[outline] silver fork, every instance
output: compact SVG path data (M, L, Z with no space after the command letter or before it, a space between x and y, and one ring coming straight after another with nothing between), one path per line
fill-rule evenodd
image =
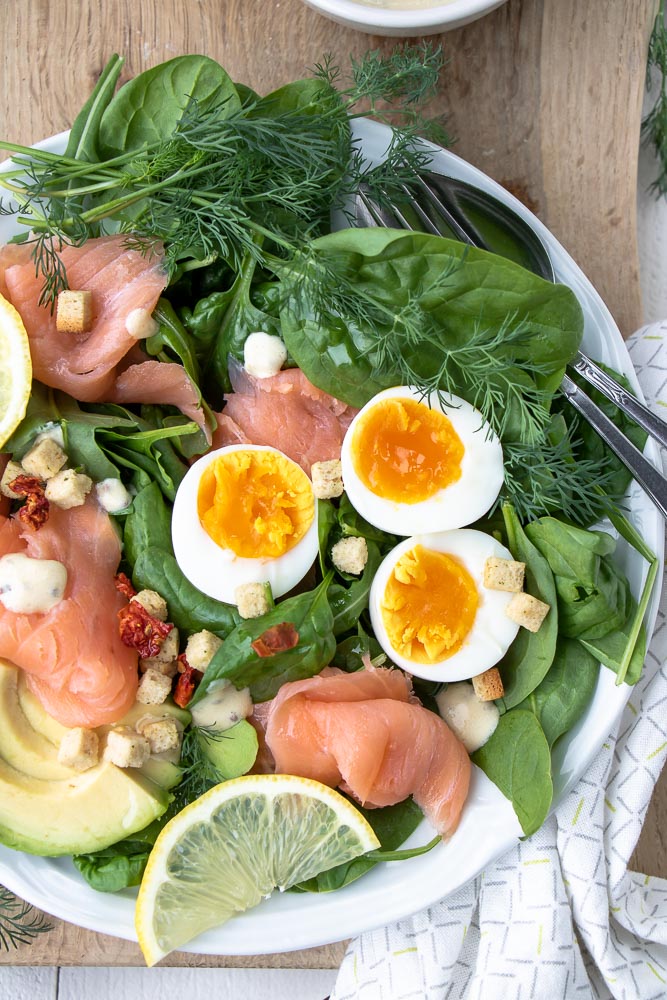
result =
M490 249L476 227L453 205L440 196L422 175L415 175L415 182L432 211L427 212L408 185L401 186L406 202L387 201L387 208L378 205L363 186L357 192L357 221L359 225L406 229L412 231L417 229L403 209L408 207L421 223L425 231L435 235L444 235L433 216L442 221L458 240L482 249ZM628 469L667 520L667 481L660 471L649 461L575 382L565 373L560 388L570 403L591 425ZM667 449L667 424L583 353L579 352L569 365L648 433L650 437L663 447ZM537 240L542 253L537 256L540 275L556 281L555 273L547 251L531 230L533 242ZM476 189L476 193L492 212L499 203L494 198ZM519 231L525 224L516 215ZM504 216L513 213L503 205ZM447 181L440 175L434 175L441 181Z

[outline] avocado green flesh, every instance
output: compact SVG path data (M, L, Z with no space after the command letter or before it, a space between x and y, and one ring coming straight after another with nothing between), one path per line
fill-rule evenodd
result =
M50 717L27 689L18 668L0 659L0 842L12 848L43 856L88 853L107 847L143 829L164 813L172 798L167 790L180 780L180 769L167 760L151 759L145 769L121 769L105 761L81 773L58 763L58 745L66 729Z
M229 729L216 734L216 738L206 738L206 730L200 730L199 739L203 751L210 761L222 780L228 780L246 774L254 764L258 750L258 740L256 731L252 725L246 721L242 720Z

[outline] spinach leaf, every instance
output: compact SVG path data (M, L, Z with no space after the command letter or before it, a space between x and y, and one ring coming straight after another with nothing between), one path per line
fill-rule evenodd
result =
M567 638L559 638L553 663L545 677L535 690L517 708L532 711L540 722L548 743L551 748L558 738L572 728L585 711L594 693L599 673L599 658L591 654L577 641Z
M192 350L188 336L184 327L169 301L161 297L152 315L160 326L157 333L146 339L144 346L148 354L162 361L167 361L175 359L181 363L197 392L197 405L202 406L202 397L199 388L199 368L196 356ZM167 352L171 352L171 358Z
M292 891L325 892L334 891L354 881L371 869L383 859L373 856L380 853L397 850L417 828L423 820L423 813L411 798L392 806L376 809L364 809L355 802L355 806L371 825L380 843L380 848L375 852L363 855L345 864L339 865L292 887Z
M548 741L534 712L516 709L501 716L497 728L486 743L472 755L473 762L482 769L498 788L511 802L525 835L528 836L540 828L548 813L553 795L551 772L551 758Z
M324 576L328 570L327 561L327 554L329 537L332 529L337 522L337 514L336 509L330 501L326 500L318 499L317 504L318 530L318 539L319 561L321 571Z
M229 635L220 650L214 655L192 700L192 706L203 697L211 683L224 677L240 688L249 687L253 702L269 700L276 695L281 685L287 682L311 677L320 672L331 660L335 652L336 642L333 632L333 617L327 594L331 579L330 573L315 590L286 599L266 614L258 618L241 621ZM293 624L298 634L298 642L295 647L261 658L250 645L268 629L285 622ZM168 601L169 597L161 591Z
M547 397L557 388L565 365L575 354L583 332L582 309L569 288L547 282L508 260L440 237L378 229L347 229L315 240L301 267L294 262L288 275L284 270L285 302L281 315L285 342L296 363L316 385L351 405L362 406L380 389L404 382L407 369L423 383L431 383L470 342L473 332L486 331L493 337L501 327L505 333L496 353L506 374L513 364L531 366ZM456 371L467 384L453 389L475 404L489 387L484 378L466 377L465 367ZM504 392L502 379L495 388L504 402L497 408L513 412L517 398ZM534 383L526 371L511 371L516 382ZM339 288L347 289L346 297L338 293ZM353 297L359 308L351 311Z
M101 120L111 100L122 69L124 60L115 53L108 62L90 96L78 114L72 126L64 156L68 158L96 162L99 158L98 137Z
M597 639L621 627L627 618L631 598L628 582L609 557L616 547L615 539L607 533L579 528L552 517L544 517L526 526L526 534L547 560L554 575L558 597L559 628L562 635L584 639Z
M642 624L636 637L633 627L637 614L637 604L632 600L630 615L622 627L598 639L580 639L581 645L602 663L616 674L618 679L617 683L625 682L630 685L635 684L641 675L646 653L647 641L645 628ZM633 650L628 657L628 649Z
M103 892L115 892L140 884L150 853L157 837L169 817L165 816L155 821L142 831L135 833L130 837L102 850L90 854L76 855L73 858L74 865L93 889Z
M134 497L131 508L125 519L124 530L124 553L131 566L135 565L142 551L147 550L160 550L173 554L171 538L171 519L169 511L157 483L152 482Z
M375 542L385 551L393 547L397 542L397 538L372 525L361 516L352 505L345 493L340 498L337 515L337 521L340 528L342 537L355 536L363 536L369 542Z
M195 101L201 110L214 110L217 117L228 117L240 109L241 104L234 85L226 72L217 62L202 55L183 55L165 62L136 76L121 88L103 113L99 128L99 147L105 157L114 157L171 137L191 103Z
M232 388L228 371L228 359L230 355L239 361L243 361L243 350L246 339L252 332L260 331L281 336L281 326L278 318L262 311L251 303L250 290L257 266L257 257L249 253L244 258L233 286L227 293L213 293L219 296L213 305L209 323L214 322L216 316L219 324L211 357L212 372L218 386L228 392Z
M382 558L379 548L375 542L368 541L368 560L361 576L352 580L347 586L337 583L332 584L329 590L329 602L333 616L333 631L336 636L342 635L355 627L361 615L368 607L370 588Z
M522 628L505 656L498 664L506 693L499 703L500 711L507 711L518 705L541 683L552 663L555 655L558 632L558 616L556 590L553 575L548 563L524 532L511 505L504 503L502 509L508 540L508 546L514 558L526 564L526 591L551 606L550 610L536 634Z
M229 635L240 620L236 607L213 599L199 591L182 573L175 558L171 553L158 549L145 549L139 553L134 565L132 579L136 589L155 589L168 604L170 620L181 630L189 634L206 629L223 638Z
M345 638L338 642L332 662L332 665L351 672L364 668L363 657L368 655L373 661L378 657L386 658L381 646L374 637L366 633L362 625L358 621L356 634Z

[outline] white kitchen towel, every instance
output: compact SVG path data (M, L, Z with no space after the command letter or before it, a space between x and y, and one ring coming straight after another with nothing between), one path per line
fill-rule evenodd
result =
M586 773L541 829L456 893L410 918L359 937L348 949L330 1000L588 1000L592 998L635 1000L667 999L667 879L653 878L627 870L654 787L667 755L667 587L663 587L660 609L642 677L633 690L617 731L610 735ZM642 329L627 344L648 404L667 417L667 320Z

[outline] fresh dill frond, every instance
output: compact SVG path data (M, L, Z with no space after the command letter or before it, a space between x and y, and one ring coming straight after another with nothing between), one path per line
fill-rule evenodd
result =
M655 75L658 79L658 95L655 104L642 123L642 135L645 143L652 146L658 159L660 167L659 174L649 188L660 196L667 195L667 24L665 18L665 0L661 0L649 44L646 87L648 92L652 90Z
M30 943L38 936L53 929L53 925L49 923L44 914L37 911L29 904L19 899L12 893L4 887L0 885L0 950L8 951L12 948L17 948L21 945Z
M183 769L183 777L180 783L173 791L175 797L170 809L170 814L175 814L223 780L204 750L204 740L216 741L226 739L226 733L207 728L192 725L184 732L181 751L180 765Z
M571 427L566 434L556 439L546 434L542 440L530 446L514 440L504 446L504 485L496 505L507 499L514 507L520 520L525 523L549 514L558 514L583 527L587 527L608 515L610 509L617 509L622 500L611 493L614 471L608 459L596 459L574 458L575 449Z

